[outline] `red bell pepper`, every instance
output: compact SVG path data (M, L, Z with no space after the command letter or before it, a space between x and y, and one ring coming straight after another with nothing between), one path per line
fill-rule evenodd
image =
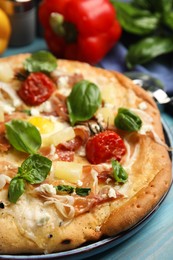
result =
M39 8L39 18L44 30L45 39L49 48L57 57L61 58L84 61L93 64L95 64L100 61L119 39L122 31L119 23L116 18L115 10L109 0L43 0Z

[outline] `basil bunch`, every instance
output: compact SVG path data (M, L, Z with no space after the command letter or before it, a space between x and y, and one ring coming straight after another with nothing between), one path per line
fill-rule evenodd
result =
M117 17L122 27L128 34L125 40L125 44L128 48L128 52L126 58L126 64L130 69L137 64L143 64L150 61L158 56L168 53L173 51L173 0L133 0L129 2L120 2L115 0L111 0L117 12ZM131 35L133 39L129 43L128 41Z
M25 190L25 186L26 182L33 184L37 184L43 182L46 178L51 168L52 162L47 158L38 154L36 154L41 145L41 137L39 132L35 126L26 121L18 120L13 120L5 124L6 128L6 134L9 141L12 146L17 150L23 152L31 154L22 164L18 169L17 175L12 179L9 186L8 195L10 202L15 203L24 192Z
M77 122L81 121L85 121L91 118L97 110L101 104L101 94L99 89L98 86L93 83L86 80L82 80L75 84L70 94L67 99L67 106L69 114L70 120L72 126Z
M142 121L139 116L135 113L129 110L130 109L123 108L119 108L118 111L118 113L114 120L114 123L117 128L130 132L139 131L142 125Z

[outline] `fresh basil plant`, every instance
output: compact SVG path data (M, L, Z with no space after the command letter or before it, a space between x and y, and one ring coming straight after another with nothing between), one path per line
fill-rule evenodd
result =
M77 83L74 86L70 94L67 99L67 106L69 114L70 120L72 127L76 122L83 121L87 120L93 117L94 114L97 110L101 104L101 94L99 89L98 86L93 83L86 80L82 80Z
M127 47L126 66L130 69L138 64L144 64L148 62L161 55L173 52L173 4L172 0L132 0L127 2L123 1L111 0L111 2L116 10L117 17L124 31L122 39L122 43Z

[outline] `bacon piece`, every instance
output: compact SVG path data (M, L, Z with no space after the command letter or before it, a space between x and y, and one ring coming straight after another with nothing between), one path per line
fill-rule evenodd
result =
M77 136L75 138L69 141L62 143L58 144L57 147L58 149L66 151L68 150L69 151L74 151L78 150L80 146L81 146L83 142L81 138Z
M58 160L62 161L66 161L71 162L74 160L74 152L73 151L69 151L58 149L56 149L56 153L58 156Z
M109 179L109 184L112 180L113 181L115 182L115 181L111 175L110 176L110 171L104 171L98 174L98 182L101 183L106 183Z
M77 216L86 212L88 212L96 206L97 206L104 203L113 201L119 199L123 198L123 195L117 192L116 193L116 198L107 196L108 195L103 196L103 194L93 195L93 194L86 197L83 197L77 196L76 195L74 204L75 210L75 216Z
M66 97L63 95L57 92L56 91L52 97L51 96L51 101L53 106L53 110L55 113L55 114L59 116L66 121L70 120L69 119L68 113L67 110L66 101Z
M83 146L85 144L88 139L90 135L90 133L88 127L84 126L78 126L74 128L75 135L81 138Z
M76 73L70 76L69 77L68 82L69 86L73 87L74 85L75 84L83 79L83 75L81 74Z
M74 152L72 151L67 150L63 149L62 149L55 147L55 150L52 154L52 148L48 146L47 147L43 147L39 150L40 154L48 158L53 161L54 160L64 161L68 161L69 162L74 160Z

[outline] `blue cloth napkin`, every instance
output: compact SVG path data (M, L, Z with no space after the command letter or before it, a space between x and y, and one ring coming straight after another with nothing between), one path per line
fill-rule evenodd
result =
M168 94L168 95L173 96L173 60L169 59L170 60L164 60L166 59L162 57L160 58L159 56L159 58L151 62L144 66L138 65L133 68L133 71L136 71L145 73L150 75L160 80L164 86L165 90ZM119 42L113 48L98 65L106 69L119 71L119 72L123 73L128 71L128 69L126 66L125 62L125 58L127 51L127 49Z

